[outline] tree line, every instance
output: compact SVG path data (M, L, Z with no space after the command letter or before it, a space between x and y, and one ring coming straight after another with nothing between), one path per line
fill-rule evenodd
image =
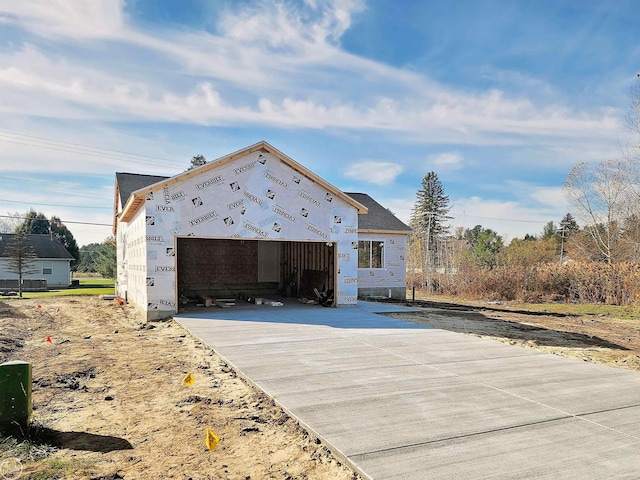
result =
M459 228L452 232L449 223L450 202L436 173L431 171L423 178L410 218L411 233L408 244L408 277L410 285L424 288L430 293L471 296L497 300L519 300L532 301L555 300L628 304L640 297L640 90L635 90L628 118L635 140L622 149L620 158L605 160L592 164L580 162L572 168L563 184L563 191L570 201L571 211L556 222L549 221L540 232L513 239L507 246L498 232L480 225L470 228Z
M73 272L97 273L106 278L115 278L116 272L116 247L114 238L108 238L102 243L94 243L79 247L72 233L57 215L47 218L44 214L31 209L28 213L8 215L0 221L0 233L9 233L16 234L5 252L5 256L9 258L9 271L18 275L20 279L27 274L34 273L35 252L27 239L26 234L46 234L58 240L74 258L70 265Z

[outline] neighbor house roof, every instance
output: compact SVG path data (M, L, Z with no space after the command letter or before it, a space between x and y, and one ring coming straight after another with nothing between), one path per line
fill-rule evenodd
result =
M264 151L272 154L282 161L294 170L322 186L357 209L360 214L367 214L367 208L354 199L338 189L266 142L262 141L243 149L172 177L158 177L158 181L152 184L144 186L131 192L129 196L125 198L123 189L118 185L121 195L121 203L123 207L120 220L125 222L129 221L144 202L147 192L174 184L192 176L199 175L209 170L214 169L254 152ZM151 177L142 175L139 177ZM145 178L139 178L143 182Z
M27 234L26 237L34 249L37 258L42 259L53 259L74 260L74 258L57 238L46 234ZM7 247L16 234L1 233L0 236L0 257L8 258L10 256L6 252Z
M411 229L394 215L391 211L384 207L368 195L364 193L347 193L351 198L368 208L368 214L364 215L360 214L358 217L358 231L363 232L389 232L408 233Z

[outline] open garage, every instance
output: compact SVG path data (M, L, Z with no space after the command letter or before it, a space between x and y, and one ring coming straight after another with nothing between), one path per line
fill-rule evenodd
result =
M279 296L317 300L317 292L328 300L327 306L332 305L336 282L334 243L254 240L244 239L216 239L182 237L177 238L176 269L178 296L182 303L199 303L207 299L248 299Z

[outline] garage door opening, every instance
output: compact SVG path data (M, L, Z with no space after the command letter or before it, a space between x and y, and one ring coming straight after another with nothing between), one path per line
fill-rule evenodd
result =
M335 247L332 243L320 242L306 242L178 237L176 252L176 283L179 302L182 306L200 303L203 298L245 300L258 297L279 297L297 299L317 300L318 292L328 306L335 305L336 265Z

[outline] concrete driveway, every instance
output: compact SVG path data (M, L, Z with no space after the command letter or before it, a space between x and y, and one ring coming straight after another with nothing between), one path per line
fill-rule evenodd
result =
M175 319L213 349L229 363L269 395L360 473L372 479L482 479L486 478L551 479L640 479L640 373L591 364L452 332L424 327L386 317L373 312L399 311L403 308L360 301L358 307L334 309L302 304L279 307L246 305L194 315L179 315Z

